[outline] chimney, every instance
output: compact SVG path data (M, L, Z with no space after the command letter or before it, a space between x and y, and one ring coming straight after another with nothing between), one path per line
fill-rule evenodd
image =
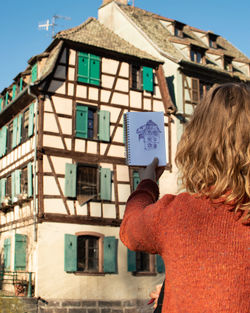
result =
M110 2L115 1L120 3L123 4L127 5L128 4L128 0L103 0L103 5L104 5Z

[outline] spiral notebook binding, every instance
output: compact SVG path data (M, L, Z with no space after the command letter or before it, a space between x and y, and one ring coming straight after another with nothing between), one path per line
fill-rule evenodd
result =
M127 114L125 112L124 117L124 135L125 151L125 156L127 165L131 164L130 163L130 151L129 146L130 148L129 142L130 144L129 129L129 125L128 118L129 118Z

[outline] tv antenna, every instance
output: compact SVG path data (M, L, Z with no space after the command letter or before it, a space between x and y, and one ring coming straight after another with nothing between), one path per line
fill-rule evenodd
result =
M56 23L56 19L72 20L71 19L70 17L69 17L57 15L54 15L51 20L51 23L49 19L48 18L45 24L40 24L39 23L38 28L45 29L47 31L49 31L50 26L52 29L52 38L54 37L55 33L55 26L59 25L57 24Z

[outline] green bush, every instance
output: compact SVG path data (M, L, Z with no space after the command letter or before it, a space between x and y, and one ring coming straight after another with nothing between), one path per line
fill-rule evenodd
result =
M3 313L24 313L24 310L22 302L16 297L5 297L0 295L0 312Z

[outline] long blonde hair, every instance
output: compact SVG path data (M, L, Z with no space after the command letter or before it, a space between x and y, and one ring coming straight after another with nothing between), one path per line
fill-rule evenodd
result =
M240 210L248 220L250 213L250 186L249 188L250 177L250 87L245 84L228 83L213 86L195 110L193 115L186 127L177 148L176 163L180 171L183 184L187 191L207 196L211 199L215 199L222 198L224 203L235 203L235 211Z

